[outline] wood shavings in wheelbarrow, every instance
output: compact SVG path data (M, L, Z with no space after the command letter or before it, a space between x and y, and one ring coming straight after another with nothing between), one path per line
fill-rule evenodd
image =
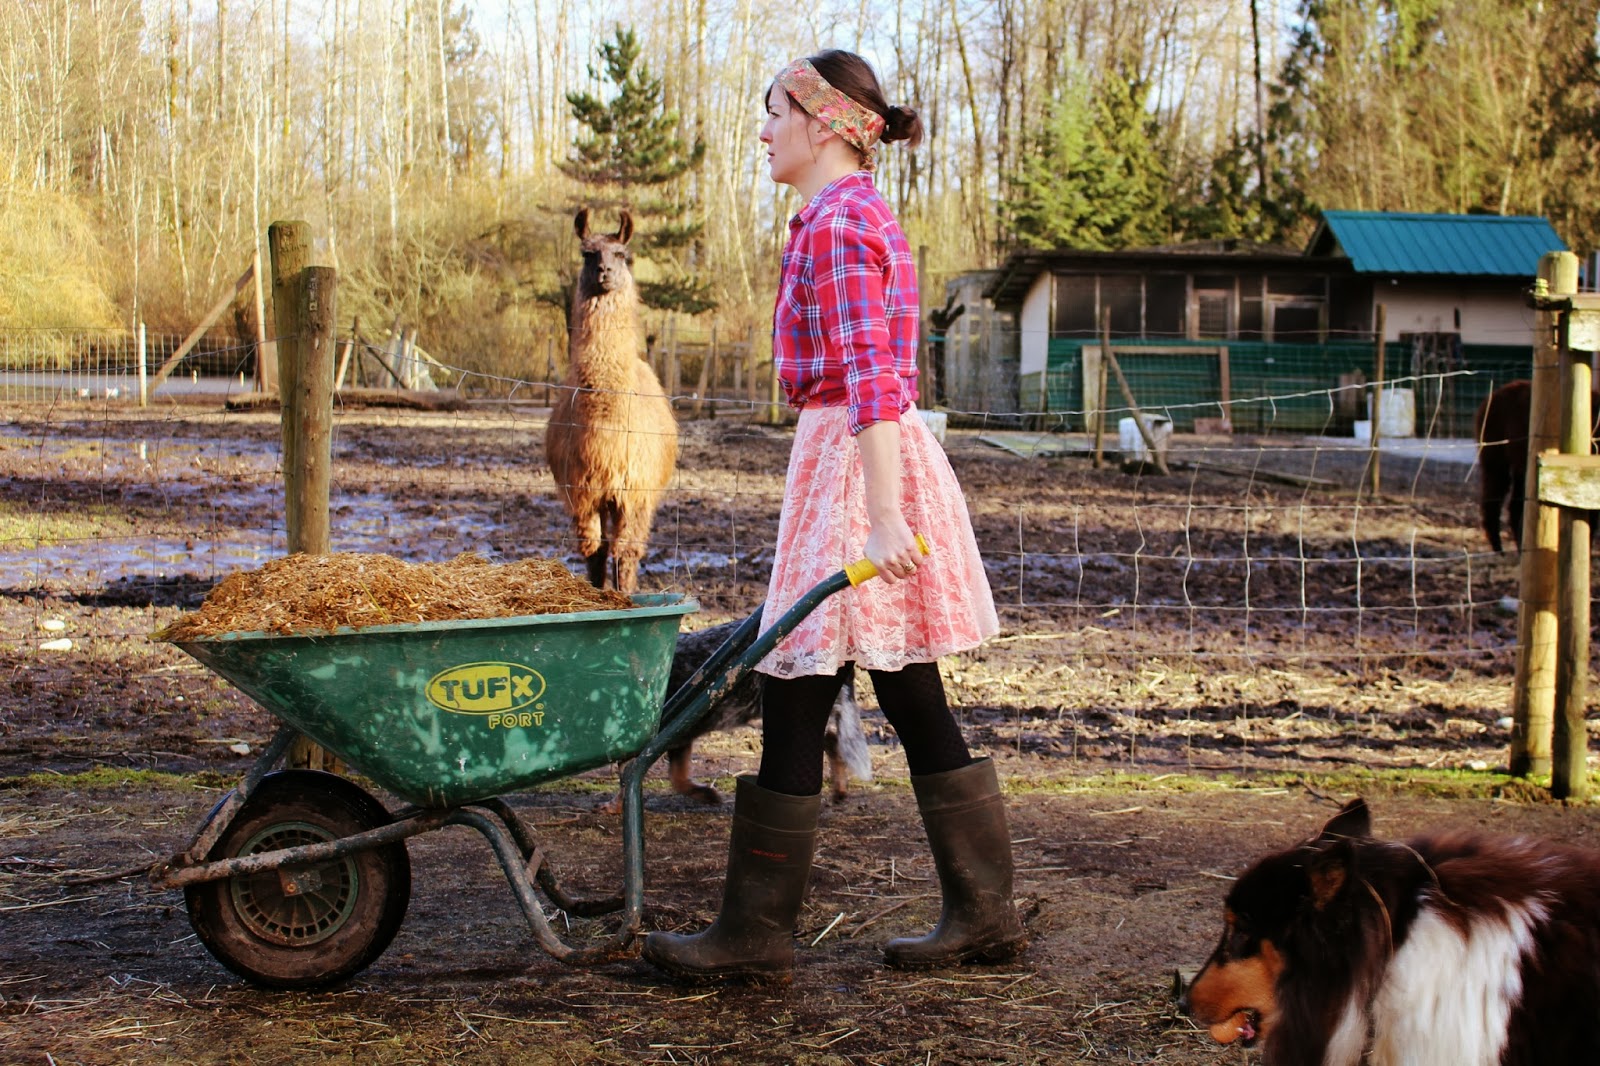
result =
M536 558L498 565L470 552L447 562L411 564L384 554L336 553L325 555L297 554L228 576L211 591L199 609L179 618L156 634L157 640L178 641L233 632L296 633L350 627L626 609L635 606L627 596L612 590L597 589L555 560Z

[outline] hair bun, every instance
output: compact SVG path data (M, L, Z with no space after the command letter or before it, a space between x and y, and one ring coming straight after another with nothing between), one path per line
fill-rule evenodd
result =
M880 140L884 142L907 141L912 148L922 141L924 133L922 120L916 110L911 108L896 105L889 107L885 115L885 128Z

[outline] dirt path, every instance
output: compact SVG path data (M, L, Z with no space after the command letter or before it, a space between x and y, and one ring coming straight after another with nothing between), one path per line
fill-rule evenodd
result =
M1044 778L1038 762L1008 760L1020 899L1035 945L1013 966L906 975L878 965L880 942L931 923L938 911L907 791L897 781L866 789L826 814L813 888L800 925L800 965L792 988L687 989L669 984L636 960L587 971L567 970L538 952L486 847L463 829L417 838L411 847L414 887L407 921L389 951L346 988L314 995L251 991L213 961L191 934L179 893L155 893L133 881L81 887L74 880L178 847L214 797L210 793L145 786L74 790L14 787L1 794L0 937L7 958L0 984L0 1057L9 1062L464 1062L760 1062L764 1063L1049 1062L1240 1063L1172 1011L1172 976L1201 962L1217 933L1226 881L1255 855L1313 832L1332 808L1305 789L1097 788L1072 778ZM727 810L696 807L656 794L648 816L649 926L697 927L711 916L726 838ZM564 877L595 895L616 889L620 854L615 821L596 812L600 796L551 790L517 804L541 829ZM1600 824L1593 810L1394 795L1373 797L1380 832L1397 836L1445 822L1538 833L1591 844Z

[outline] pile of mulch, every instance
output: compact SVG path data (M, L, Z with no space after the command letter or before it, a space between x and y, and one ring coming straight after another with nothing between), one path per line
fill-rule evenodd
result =
M626 609L635 606L626 595L595 588L554 559L530 559L498 565L470 552L443 563L410 564L385 554L337 553L325 555L296 554L226 578L209 593L198 610L182 616L155 634L157 640L178 641L235 632L298 633L348 627Z

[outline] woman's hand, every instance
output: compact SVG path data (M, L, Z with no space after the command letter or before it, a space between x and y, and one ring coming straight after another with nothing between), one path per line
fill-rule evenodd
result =
M881 421L866 427L856 437L862 462L866 508L869 522L869 534L863 553L889 584L914 576L921 556L915 537L900 508L900 425L894 421Z
M914 577L922 554L909 525L898 511L873 523L862 554L877 567L880 577L889 584Z

